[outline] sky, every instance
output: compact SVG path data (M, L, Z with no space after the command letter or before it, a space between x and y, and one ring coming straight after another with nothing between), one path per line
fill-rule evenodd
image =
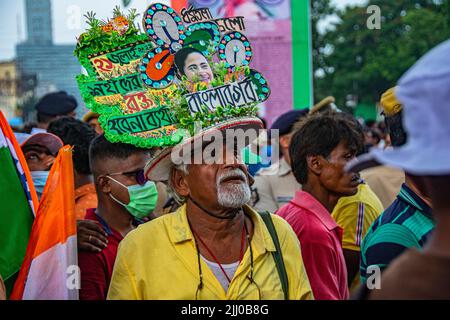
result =
M93 11L97 13L97 17L107 17L111 15L112 8L116 5L121 5L123 1L119 0L52 0L52 16L53 40L55 44L68 44L76 42L76 36L82 33L86 26L83 14L89 11ZM19 42L24 41L26 37L25 10L25 0L19 0L17 1L0 1L0 61L13 59L15 55L15 45ZM152 1L146 0L132 0L130 6L136 8L139 12L143 12ZM333 0L334 4L339 8L343 8L347 5L362 4L367 0ZM165 0L160 0L157 2L169 2Z

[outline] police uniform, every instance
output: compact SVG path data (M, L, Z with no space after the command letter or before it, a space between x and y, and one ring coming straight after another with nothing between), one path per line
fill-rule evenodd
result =
M252 190L253 207L258 211L265 211L274 212L293 198L296 191L301 189L301 185L296 181L291 168L283 157L278 163L274 164L267 168L261 169L256 175Z
M283 157L281 160L267 168L260 169L255 177L255 182L252 188L252 203L254 208L258 211L268 211L273 213L283 205L289 202L294 196L295 192L302 187L296 180L289 165ZM300 119L308 114L309 109L302 109L300 110L291 110L282 114L275 120L270 129L279 131L279 137L290 134L293 129L294 124Z

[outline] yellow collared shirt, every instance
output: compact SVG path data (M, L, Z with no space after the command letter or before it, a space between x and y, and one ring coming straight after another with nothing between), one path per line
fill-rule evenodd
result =
M272 254L276 250L271 237L260 215L248 206L243 208L254 224L254 232L251 242L253 253L254 274L253 274L254 284L247 278L250 274L250 251L248 247L226 293L223 288L206 263L200 258L203 277L203 287L197 292L199 281L198 258L193 236L188 223L185 204L176 211L140 226L125 237L120 243L107 298L112 300L121 299L132 300L136 299L153 300L161 299L174 300L192 300L196 299L207 300L254 300L263 299L268 300L283 299L283 291ZM279 217L271 215L278 235L289 282L289 299L314 299L302 259L298 239L289 224Z
M333 211L332 216L335 220L343 229L343 236L342 245L343 249L351 250L359 252L362 241L373 222L377 219L384 209L382 203L368 185L364 183L358 186L358 191L355 195L347 197L341 197L338 202ZM359 286L359 271L354 279L350 288L351 292Z

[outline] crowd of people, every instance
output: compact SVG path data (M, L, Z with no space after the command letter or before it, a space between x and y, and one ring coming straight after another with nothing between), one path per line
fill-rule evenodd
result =
M77 101L65 92L49 93L36 104L37 123L16 134L30 171L38 197L42 194L50 170L58 152L64 145L73 145L74 202L77 219L78 262L81 272L80 300L127 299L316 299L322 300L367 299L419 299L450 298L450 284L446 273L450 270L450 197L450 149L449 142L450 45L448 41L434 49L412 67L395 87L380 95L384 121L363 123L336 107L331 97L308 109L289 111L278 118L269 129L279 131L279 161L246 165L245 159L250 150L229 149L225 143L214 157L224 160L219 163L187 164L161 160L161 150L107 140L99 123L97 114L90 112L79 121L75 116ZM0 300L6 297L4 286L0 280ZM380 271L381 279L373 279L375 269ZM369 286L374 280L379 286Z

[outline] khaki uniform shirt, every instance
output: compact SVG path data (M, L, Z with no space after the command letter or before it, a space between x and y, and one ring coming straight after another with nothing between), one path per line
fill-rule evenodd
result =
M405 181L405 176L402 170L386 166L378 166L361 171L361 176L363 180L367 183L380 200L382 204L385 209L389 207L396 198L400 190L402 185Z
M252 188L252 197L254 209L258 211L268 211L273 213L286 203L293 199L295 192L301 189L301 185L296 180L289 164L282 158L279 163L276 163L269 167L260 170L255 177L255 182Z

